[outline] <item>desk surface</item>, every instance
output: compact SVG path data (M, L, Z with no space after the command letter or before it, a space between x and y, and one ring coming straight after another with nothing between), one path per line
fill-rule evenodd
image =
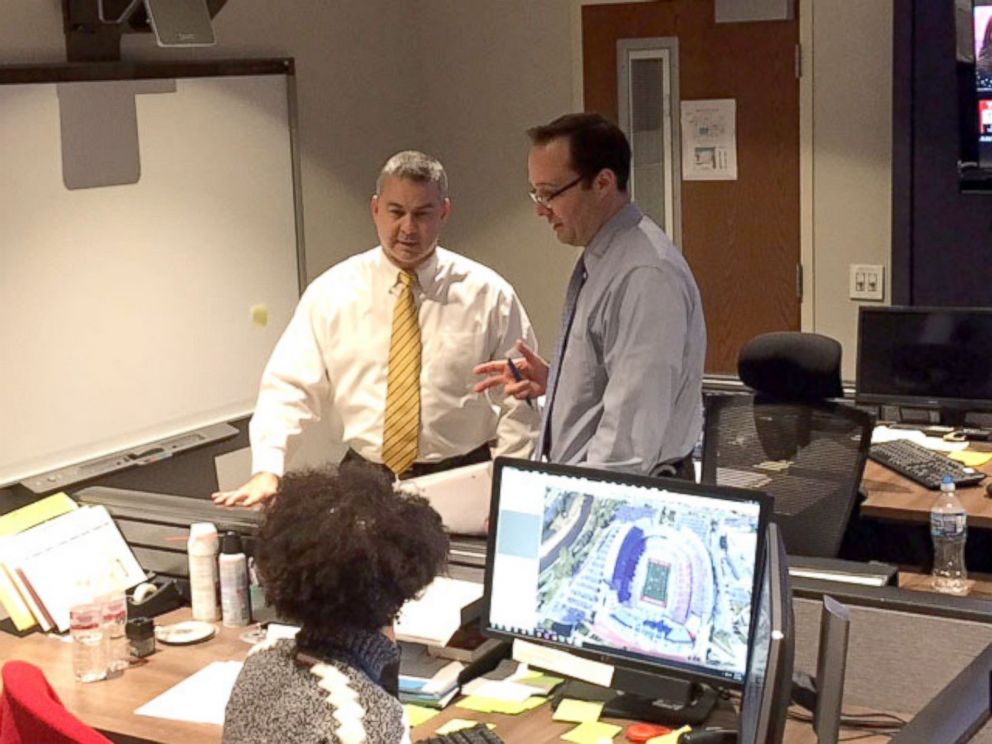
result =
M928 489L873 461L868 459L861 485L867 499L860 505L861 516L892 521L924 524L929 521L929 512L937 492ZM957 494L968 513L969 527L992 528L992 499L987 496L985 486L991 481L987 480L979 485L957 489ZM992 476L992 461L978 469ZM982 449L987 449L989 445L983 445Z
M0 632L0 660L19 659L30 661L43 669L47 678L69 710L116 741L197 744L218 744L222 728L213 725L185 723L134 715L134 710L212 661L244 658L249 646L238 639L243 630L218 626L218 635L205 643L185 647L158 646L158 651L142 666L131 668L118 678L84 685L74 681L71 669L72 643L37 633L21 639ZM560 736L576 725L552 721L550 706L546 704L521 716L476 713L451 706L412 731L412 742L427 736L450 718L464 718L496 723L496 731L507 744L537 744L559 742ZM789 720L785 740L789 744L813 744L816 740L810 726ZM189 609L180 609L161 618L162 623L189 619ZM717 713L719 724L733 726L733 713L726 709ZM873 737L862 740L869 744L886 741L887 737ZM605 719L623 726L630 722ZM613 741L626 742L621 734Z
M166 646L158 643L156 653L149 657L146 664L129 669L116 678L88 684L76 683L72 673L72 643L36 632L21 639L0 632L0 660L22 659L40 667L66 707L85 722L116 739L115 734L141 741L192 744L202 742L217 743L221 738L221 727L213 725L188 723L135 715L134 710L213 661L244 659L249 646L237 638L245 628L225 628L218 623L218 634L211 640L191 646ZM190 610L186 608L169 613L156 621L161 624L190 619Z
M453 718L469 719L495 724L495 731L506 744L558 744L562 736L578 724L553 721L550 704L545 704L521 716L479 713L460 709L451 705L436 716L412 730L411 740L415 742L430 735L443 723ZM817 738L810 725L789 719L786 725L784 744L816 744ZM732 712L719 710L712 715L714 725L734 726L735 718ZM888 736L869 736L857 740L866 744L879 744L890 741ZM631 721L603 718L601 721L626 727ZM613 740L614 744L626 744L627 740L622 731ZM853 730L841 729L841 739L861 733Z

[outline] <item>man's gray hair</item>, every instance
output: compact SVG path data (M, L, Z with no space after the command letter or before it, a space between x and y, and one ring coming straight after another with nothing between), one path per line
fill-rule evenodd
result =
M396 177L424 183L433 183L437 185L442 199L447 198L448 194L448 185L446 173L441 163L435 158L422 152L411 150L397 153L388 159L382 168L376 182L376 194L380 193L384 177Z

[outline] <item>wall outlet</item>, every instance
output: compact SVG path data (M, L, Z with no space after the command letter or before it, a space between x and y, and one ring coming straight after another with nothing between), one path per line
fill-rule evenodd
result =
M884 265L850 264L850 289L849 294L851 299L879 301L884 300Z

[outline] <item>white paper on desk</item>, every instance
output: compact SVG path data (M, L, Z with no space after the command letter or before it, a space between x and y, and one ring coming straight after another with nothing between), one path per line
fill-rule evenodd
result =
M461 616L462 609L483 597L484 585L439 575L426 589L421 596L405 603L396 620L394 627L396 638L400 640L444 646L462 623Z
M559 649L539 645L515 638L512 648L512 659L523 662L529 666L559 673L604 687L611 687L615 668L611 665L583 658Z
M243 663L239 661L214 661L137 709L134 714L195 723L203 723L223 725L226 706Z
M461 688L462 694L522 703L532 696L543 695L545 691L540 688L529 686L524 683L507 680L489 680L481 678L477 678Z
M876 426L873 432L872 444L898 440L907 440L912 441L932 450L940 452L952 452L964 450L968 447L968 442L956 442L946 441L940 438L926 436L922 430L894 428L883 426Z

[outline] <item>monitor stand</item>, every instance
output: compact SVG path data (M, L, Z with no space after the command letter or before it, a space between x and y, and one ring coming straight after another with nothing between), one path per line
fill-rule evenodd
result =
M628 693L576 680L569 680L554 694L552 703L555 709L561 700L567 698L604 703L602 716L669 725L684 725L697 726L705 722L717 702L717 692L710 686L657 675L652 692L653 698Z

